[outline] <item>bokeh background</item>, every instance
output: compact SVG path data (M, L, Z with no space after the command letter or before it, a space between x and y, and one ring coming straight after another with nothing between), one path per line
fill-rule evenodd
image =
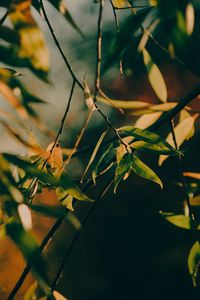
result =
M157 167L157 158L153 155L143 156L156 170L165 183L163 190L133 175L120 186L118 193L114 197L112 189L98 202L93 211L85 223L77 241L68 259L57 289L70 300L87 300L172 299L196 299L200 294L198 288L194 288L187 269L187 254L195 239L192 232L172 226L159 216L159 210L167 211L182 210L184 199L182 188L174 184L180 180L177 158L168 159L161 169ZM84 40L67 22L46 3L47 10L58 38L73 67L74 71L82 82L85 75L91 87L94 82L94 74L96 59L95 55L97 12L98 6L91 1L81 0L77 1L66 1L68 8L85 35ZM20 70L23 74L22 80L30 90L49 103L38 107L38 112L49 129L56 132L59 126L71 85L71 79L51 37L44 21L34 12L36 18L44 33L51 55L51 84L47 85L37 79L27 70ZM106 94L113 99L138 100L157 103L156 98L144 74L135 72L131 68L121 80L118 67L114 66L102 77L102 87ZM1 241L0 254L0 299L5 300L22 271L25 265L20 253L9 240L5 239ZM169 99L178 100L200 82L198 77L182 66L165 59L161 66L167 84ZM45 249L45 253L49 266L49 275L52 279L61 262L61 258L70 246L71 241L77 233L67 220ZM72 147L87 115L87 111L82 93L77 88L60 143L63 147L68 148ZM188 149L185 154L183 165L185 171L200 171L199 153L200 147L199 134L199 123L197 119L195 138L183 145L184 149ZM83 145L95 142L106 127L101 117L95 112L81 144ZM105 50L110 36L115 32L115 25L111 7L106 3L104 19L103 40ZM40 242L55 220L33 214L35 235ZM0 151L25 153L23 147L12 140L4 129L0 127L1 135ZM120 115L118 111L110 109L102 104L102 108L109 116L115 126L128 123L134 124L135 116ZM83 171L87 161L85 157L74 160L70 167L74 174L78 177ZM52 140L37 130L33 124L27 124L45 148ZM56 204L55 195L50 191L46 190L38 200L47 203ZM76 214L81 220L92 204L80 204L77 208ZM93 187L90 191L92 196L97 196L109 178L109 173L98 187ZM25 291L33 279L30 275L20 290L16 298L22 300ZM120 23L128 12L123 12L119 15ZM199 109L198 99L192 106ZM163 128L161 134L166 135L167 128ZM1 105L5 105L1 98Z

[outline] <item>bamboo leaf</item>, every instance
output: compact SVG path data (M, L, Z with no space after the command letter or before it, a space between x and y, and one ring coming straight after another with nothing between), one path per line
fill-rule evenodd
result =
M35 240L35 239L30 232L25 231L22 226L13 220L10 220L6 225L6 229L7 233L19 249L23 255L27 262L31 267L31 269L36 278L41 289L42 289L46 296L51 296L51 290L49 286L48 287L46 272L46 264L43 258L40 253L40 250Z
M147 102L132 100L119 100L109 99L109 102L106 98L99 96L98 95L97 100L103 103L113 107L113 106L121 109L128 110L135 110L150 107L151 104Z
M49 70L49 54L42 32L41 32L31 14L31 1L27 0L23 0L25 1L12 2L10 9L9 16L15 29L19 36L20 42L20 46L17 52L18 57L22 59L28 59L33 69L36 73L45 79L47 78L47 74Z
M191 229L191 221L190 217L183 215L179 214L171 213L160 212L160 213L167 221L176 226L182 228L187 229ZM200 229L200 225L197 225L196 229L198 230Z
M200 246L198 241L196 242L195 242L190 250L188 257L188 269L193 281L194 286L198 285L197 284L196 281L199 270L200 256Z
M85 176L91 165L95 159L95 158L100 146L101 146L101 144L107 132L108 131L106 131L102 133L97 143L91 156L87 166L83 174L82 179L82 181Z
M146 128L155 122L162 114L162 112L153 112L155 113L148 114L144 114L136 121L135 126L136 127L141 129L145 129Z
M176 141L179 148L187 138L191 131L194 126L194 123L195 119L193 116L189 116L181 122L174 128L174 132L176 137ZM170 145L174 145L173 137L171 132L170 132L167 137L166 140ZM159 158L159 160L158 164L161 166L163 163L168 157L169 156L162 156L162 154Z
M125 126L118 129L119 131L123 131L127 133L127 135L132 136L137 139L137 140L146 142L147 143L140 143L137 141L135 143L133 139L132 147L140 147L144 149L151 149L157 151L164 152L162 153L174 155L180 153L176 149L171 146L167 141L158 135L145 129L142 129L136 128L132 126Z
M133 161L132 153L125 153L125 154L122 158L118 164L115 172L114 187L114 193L116 193L117 188L120 182L124 177L126 174L130 169L132 165L132 159Z
M163 185L160 179L155 172L144 163L135 155L133 155L132 165L131 168L135 173L141 177L142 177L146 179L156 183L162 188L163 188Z
M155 93L162 102L166 102L167 100L167 90L165 82L161 73L158 67L153 61L150 55L146 49L144 48L142 52L143 52L143 55L144 63L147 69L148 77L150 83Z

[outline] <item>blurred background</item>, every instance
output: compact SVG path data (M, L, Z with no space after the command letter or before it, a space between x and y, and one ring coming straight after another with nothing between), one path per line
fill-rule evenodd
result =
M133 175L121 185L116 196L114 196L112 187L98 203L86 221L69 257L57 288L70 300L152 299L196 299L199 294L199 288L194 288L187 269L187 258L188 252L195 240L195 236L189 231L173 226L160 217L159 211L182 211L185 198L181 187L175 184L180 181L180 177L177 158L170 158L161 167L157 167L157 156L148 154L143 156L160 176L165 184L163 190L150 183ZM69 10L86 37L82 37L48 4L44 3L58 38L78 78L82 82L85 75L90 86L94 86L94 73L96 61L96 23L99 6L91 1L81 0L77 1L65 1ZM25 69L20 71L23 75L21 79L29 89L47 102L47 104L38 106L37 110L42 120L47 124L47 128L55 132L59 126L71 86L71 79L53 41L44 21L34 12L35 17L43 32L50 50L51 62L50 85L43 83ZM102 76L102 89L111 99L135 100L158 103L155 95L149 84L145 74L132 69L130 64L122 78L116 65ZM22 271L25 265L20 253L9 240L5 239L1 241L0 254L0 299L5 300ZM166 81L169 99L174 101L178 100L194 87L200 83L198 76L193 74L184 67L167 59L163 59L160 67ZM60 142L62 147L69 148L73 147L76 138L82 127L87 115L83 94L77 88ZM61 258L70 246L70 243L77 231L66 221L45 249L45 253L49 266L49 275L52 279L61 262ZM199 131L199 121L197 120L195 137L190 141L184 144L184 149L189 149L185 154L183 165L185 171L199 172L200 168L199 153L200 148ZM97 140L106 126L103 119L95 112L80 146L89 145ZM103 22L103 42L105 50L111 36L116 32L112 8L106 0ZM125 124L134 124L137 118L132 115L121 115L119 111L104 105L99 104L116 127ZM2 126L0 149L3 152L25 153L24 148L12 139ZM38 215L33 215L34 221L35 235L40 242L55 221ZM70 167L78 178L82 173L88 160L83 156L79 159L74 159ZM43 134L30 122L29 126L44 148L53 140ZM51 191L46 190L40 197L43 202L56 204L55 196ZM109 178L108 173L98 187L94 187L88 192L93 196L97 197ZM79 204L76 214L81 220L92 204ZM29 276L20 290L16 299L23 299L23 295L33 278ZM128 11L119 12L119 21L122 22ZM200 109L197 99L193 104L193 108ZM163 128L160 134L166 135L168 128ZM0 99L2 106L4 101Z

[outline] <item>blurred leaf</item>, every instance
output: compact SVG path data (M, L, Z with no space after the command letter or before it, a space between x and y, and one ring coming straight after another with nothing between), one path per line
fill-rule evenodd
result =
M20 116L24 119L27 117L27 113L25 109L21 104L19 100L8 85L7 86L4 82L0 81L0 92L12 107L14 107Z
M195 21L195 13L193 5L190 3L189 2L186 8L186 30L188 35L191 35L193 33Z
M163 185L160 179L155 172L144 163L135 155L133 155L133 159L131 169L139 176L156 183L162 188L163 188Z
M166 102L167 100L167 90L165 82L161 73L158 67L153 61L150 55L146 49L144 47L143 51L143 55L144 63L147 69L148 78L151 85L155 93L162 102Z
M196 281L199 270L200 258L200 246L198 241L196 242L195 242L190 250L188 257L188 266L189 272L192 278L194 286L198 285L197 284Z
M162 114L162 112L153 112L155 113L148 114L144 114L136 121L135 126L136 127L141 129L145 129L146 128L155 122Z
M184 172L183 174L184 176L199 180L200 180L200 173L188 172Z
M112 0L114 7L118 8L122 8L130 6L129 2L127 1L129 0Z
M39 75L43 76L44 79L47 79L47 74L49 70L49 53L45 43L43 35L41 31L38 27L36 23L31 14L31 1L27 0L23 0L25 1L14 2L11 4L9 16L15 29L19 35L20 41L20 46L17 52L18 57L24 59L24 58L29 60L34 71Z
M84 34L83 33L74 20L68 9L63 0L49 0L50 3L62 14L63 14L66 19L76 31L84 37Z
M192 224L190 217L183 215L172 213L170 213L160 212L163 217L169 222L178 227L186 229L190 229L192 228L191 224ZM199 230L200 230L200 225L197 225L196 229Z
M51 290L47 283L46 270L46 264L40 253L40 250L34 238L31 233L24 230L22 226L13 220L10 220L6 225L6 229L7 233L19 249L23 255L27 262L31 267L31 269L37 280L39 285L42 290L47 296L51 296Z
M97 110L96 105L95 107L94 101L91 95L89 87L85 79L83 83L84 88L84 92L85 100L87 106L90 111L94 111Z
M120 28L120 32L115 37L112 41L109 53L107 58L103 66L103 72L105 71L111 66L118 60L121 58L128 46L134 39L134 33L138 30L148 14L148 10L144 12L139 13L136 15L134 14L127 18Z
M174 131L178 147L180 147L185 140L186 140L192 129L194 125L195 118L193 116L189 116L189 117L185 119L176 126L175 125ZM170 145L174 145L173 137L171 132L170 132L166 139L166 140ZM162 165L164 161L169 157L167 156L162 156L162 154L159 158L159 160L158 164L161 165Z
M54 291L53 294L55 298L55 300L67 300L67 298L66 298L58 292L56 291Z
M26 204L22 203L18 205L18 212L21 223L24 229L25 230L27 231L32 229L32 219L31 212L29 208Z
M139 109L148 107L152 104L145 102L139 101L121 100L117 100L109 99L109 102L106 98L99 96L97 98L98 102L99 101L110 106L114 106L118 108L130 110L135 109Z
M37 287L37 282L34 282L34 283L30 285L23 298L23 300L33 300L36 295L35 295Z
M51 206L42 204L38 205L31 204L30 206L31 210L32 210L45 216L46 216L59 219L65 216L67 212L65 208L61 207Z

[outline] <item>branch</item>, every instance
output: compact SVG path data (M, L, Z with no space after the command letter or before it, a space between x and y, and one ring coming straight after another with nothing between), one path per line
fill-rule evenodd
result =
M66 254L63 256L60 267L52 283L51 287L52 291L55 289L62 275L64 268L69 257L80 235L81 231L79 229L74 236L68 249L67 250ZM108 190L112 184L113 182L113 180L109 181L103 189L103 190L97 198L93 205L89 207L89 209L86 213L82 220L80 221L83 227L83 225L85 225L88 219L96 207L99 202Z
M99 13L98 21L97 38L97 42L96 49L97 53L96 64L95 84L94 97L94 101L95 103L97 99L97 95L99 92L100 85L100 81L101 73L100 75L101 70L101 66L102 50L102 20L103 12L104 0L100 0Z
M67 67L68 71L69 71L71 76L75 82L79 85L79 86L83 91L83 86L76 76L74 72L73 71L68 59L64 53L56 36L53 27L51 25L50 21L47 15L43 2L43 0L40 0L40 4L42 13L49 29L56 45L62 57L64 62Z
M111 4L114 16L116 26L117 32L121 31L119 29L119 23L118 18L115 7L112 1L113 0L110 0L110 4Z
M72 100L73 95L75 86L76 85L76 81L74 79L73 81L69 97L67 104L62 120L61 119L61 124L56 137L53 145L50 152L52 153L52 152L56 145L60 137L60 136L62 133L65 121L66 121L67 115L69 111L71 102Z
M17 293L21 287L24 281L29 273L31 269L30 265L27 265L21 275L14 287L10 293L7 299L8 300L13 300L15 297ZM43 250L52 238L57 230L58 230L62 223L64 219L64 217L56 221L52 227L43 240L40 246L40 252L44 251Z
M155 131L157 130L165 124L166 124L170 121L186 106L195 98L200 94L200 87L199 85L189 93L179 101L179 102L174 108L167 112L162 115L154 124L150 125L147 129L151 131Z

